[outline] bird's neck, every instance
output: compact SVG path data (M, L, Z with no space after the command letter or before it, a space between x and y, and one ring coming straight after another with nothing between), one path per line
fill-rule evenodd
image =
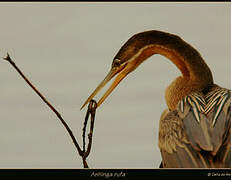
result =
M203 91L203 89L213 84L213 79L212 74L209 68L197 50L195 49L181 38L175 35L159 31L152 30L136 34L127 41L116 55L115 59L120 59L126 61L132 62L134 69L140 64L148 58L154 54L159 54L164 56L172 61L182 73L182 76L178 77L166 90L166 98L167 104L170 110L175 109L177 104L183 97L188 95L194 91Z
M201 91L209 85L213 84L213 79L211 71L198 52L188 44L185 44L183 48L178 49L165 46L161 45L152 44L145 47L137 58L146 59L154 54L159 54L164 56L172 61L177 67L181 71L182 75L174 80L166 90L165 95L166 102L170 110L175 109L179 101L184 97L195 91ZM142 61L137 61L140 62Z
M211 71L198 52L193 48L191 46L185 47L185 51L189 50L188 51L189 54L181 53L181 51L176 51L176 49L171 49L164 47L158 46L160 47L154 47L153 51L166 57L172 61L182 73L182 76L181 76L177 78L170 84L166 90L165 95L166 102L170 110L171 110L175 109L179 101L184 97L195 91L201 91L208 86L208 85L213 84L213 79Z

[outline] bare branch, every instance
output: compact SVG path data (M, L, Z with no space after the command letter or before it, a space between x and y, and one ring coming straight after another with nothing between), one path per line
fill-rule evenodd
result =
M92 144L93 131L94 127L95 114L97 106L97 105L96 101L92 100L91 100L89 104L89 107L91 107L87 109L90 109L91 118L90 131L88 135L89 142L88 145L86 153L84 154L85 155L83 156L87 158L90 153Z
M82 128L83 132L82 136L83 142L83 152L85 152L85 145L86 147L85 143L86 145L85 138L87 123L89 118L90 112L90 104L89 102L88 110L87 110L84 122L83 129Z
M86 161L86 159L90 153L92 145L92 139L94 126L95 114L97 106L97 104L95 100L91 100L89 103L88 110L86 114L84 125L83 132L83 157L82 155L83 163L85 168L88 168L87 164L85 163ZM89 116L90 114L91 116L90 131L88 135L89 142L88 143L87 151L85 151L85 138L86 128Z
M46 99L35 87L27 78L23 73L17 66L13 61L10 56L8 52L7 55L4 59L3 57L3 59L9 62L16 70L20 75L27 83L36 93L48 106L56 115L67 131L71 138L80 156L82 157L83 161L84 168L88 168L88 163L87 165L86 159L90 152L92 141L93 126L94 122L95 112L97 105L95 101L93 100L90 101L85 119L85 123L87 124L87 120L89 116L90 113L91 117L91 131L90 129L91 138L89 135L89 140L88 149L86 153L85 150L85 139L83 139L84 143L84 150L82 151L77 141L68 125L62 117L61 115ZM85 135L85 131L83 136L84 137ZM93 125L92 123L93 120ZM86 129L85 127L85 129L84 132Z

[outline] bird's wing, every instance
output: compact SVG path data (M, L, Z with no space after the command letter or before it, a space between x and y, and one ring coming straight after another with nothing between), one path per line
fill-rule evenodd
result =
M188 139L185 132L183 123L183 119L180 118L177 111L176 110L174 111L166 112L162 115L162 119L160 120L159 135L159 147L161 151L162 157L162 161L163 167L178 168L187 167L185 168L198 167L204 167L202 166L200 158L196 152L192 147L189 140Z
M231 102L230 93L228 90L221 89L222 91L212 93L205 97L199 94L193 94L184 98L180 101L176 110L172 111L165 111L162 115L160 122L159 139L159 147L160 147L163 160L163 167L190 167L188 168L196 167L231 167L231 134L230 125L231 117L230 107Z
M226 122L225 126L226 124L226 131L227 131L225 135L224 136L223 144L221 146L217 154L218 158L219 159L224 163L224 167L231 167L231 105L229 104L224 110L225 112Z

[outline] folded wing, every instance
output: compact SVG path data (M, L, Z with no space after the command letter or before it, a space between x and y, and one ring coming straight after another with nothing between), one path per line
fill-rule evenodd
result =
M159 146L161 151L163 162L163 167L197 168L216 167L231 167L231 131L230 127L231 115L231 99L229 90L218 87L211 89L211 91L205 95L199 93L195 93L185 97L180 101L176 110L172 111L165 110L161 117L159 135Z

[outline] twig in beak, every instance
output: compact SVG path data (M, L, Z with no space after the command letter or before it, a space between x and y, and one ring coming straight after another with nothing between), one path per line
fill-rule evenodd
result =
M93 131L94 127L95 114L97 106L97 104L95 100L91 100L88 106L88 108L85 118L84 126L83 131L83 154L82 159L83 157L83 163L89 155L91 150L92 144ZM89 139L87 150L86 152L85 148L85 138L86 128L89 116L89 115L91 116L90 131L88 135L88 141ZM85 166L83 167L88 168L88 166Z

